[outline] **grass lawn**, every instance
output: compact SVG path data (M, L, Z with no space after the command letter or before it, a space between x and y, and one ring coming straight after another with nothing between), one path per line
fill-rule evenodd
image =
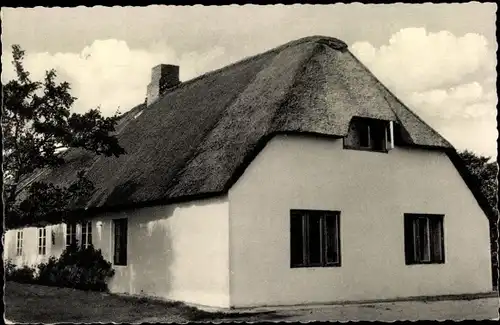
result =
M41 323L110 322L124 323L139 322L145 319L160 319L165 322L210 321L218 320L241 319L253 321L273 318L272 312L246 314L242 313L236 313L228 314L219 312L215 313L208 312L176 302L167 302L144 298L126 297L111 294L37 285L23 284L7 281L5 287L5 318L14 322Z

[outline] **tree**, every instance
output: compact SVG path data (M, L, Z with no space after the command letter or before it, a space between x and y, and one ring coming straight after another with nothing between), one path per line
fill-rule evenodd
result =
M459 154L477 184L480 184L480 189L482 193L487 200L489 204L491 211L495 212L494 218L490 220L490 237L492 257L493 283L495 287L498 286L498 257L497 253L498 249L498 212L497 208L498 204L498 185L497 181L498 165L488 157L477 155L470 151L466 150L467 151L459 152Z
M80 148L108 156L117 156L126 153L113 134L118 118L118 113L111 117L103 117L98 109L92 109L84 114L71 113L70 109L76 98L70 95L70 85L66 82L56 83L56 70L46 71L43 82L30 81L29 72L24 69L23 62L25 52L17 44L12 47L13 63L17 78L2 85L3 90L2 117L1 121L3 134L3 171L4 189L3 196L7 227L12 227L39 223L43 221L53 222L62 221L53 219L57 215L61 218L63 212L76 200L90 194L94 185L84 176L84 172L80 171L75 182L65 187L60 187L47 183L35 182L27 189L20 188L21 181L38 170L60 166L65 162L60 150L64 148Z
M474 154L473 152L466 150L465 151L458 153L466 165L472 177L474 177L481 185L481 191L488 201L492 210L496 210L497 204L497 177L498 167L496 162L490 161L491 158Z

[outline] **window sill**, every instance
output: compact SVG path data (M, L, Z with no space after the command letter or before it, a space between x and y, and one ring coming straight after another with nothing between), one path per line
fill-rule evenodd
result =
M366 148L350 147L344 146L343 149L346 150L350 150L363 151L379 153L389 153L390 150L386 149L380 150L375 150L370 148Z
M407 266L418 265L424 265L441 264L445 264L445 262L443 261L437 261L433 262L418 262L406 263Z
M295 269L302 269L319 268L317 269L324 268L336 268L341 267L341 264L339 262L338 264L320 265L306 265L308 266L300 265L291 265L290 268Z

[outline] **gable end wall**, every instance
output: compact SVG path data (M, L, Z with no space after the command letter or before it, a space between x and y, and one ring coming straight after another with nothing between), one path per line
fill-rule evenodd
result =
M486 292L491 290L491 270L488 220L463 180L445 153L411 148L396 148L388 153L369 152L343 149L341 140L279 135L272 139L246 170L229 192L230 236L231 305L235 307L270 305L325 303L339 301L390 299L417 296ZM341 266L329 268L290 268L290 209L341 210ZM405 266L404 245L404 213L444 214L445 264Z

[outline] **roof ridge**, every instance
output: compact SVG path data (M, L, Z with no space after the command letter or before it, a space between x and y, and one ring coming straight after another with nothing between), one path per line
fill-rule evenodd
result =
M327 45L337 50L343 50L348 48L347 44L341 40L330 36L313 35L305 37L282 44L264 52L259 53L247 56L241 59L217 69L206 72L192 79L187 80L172 88L167 92L159 97L156 102L160 101L164 97L169 94L178 91L184 87L202 79L227 70L232 68L237 65L245 63L251 60L253 60L272 53L281 51L293 46L299 45L308 42L316 42Z

